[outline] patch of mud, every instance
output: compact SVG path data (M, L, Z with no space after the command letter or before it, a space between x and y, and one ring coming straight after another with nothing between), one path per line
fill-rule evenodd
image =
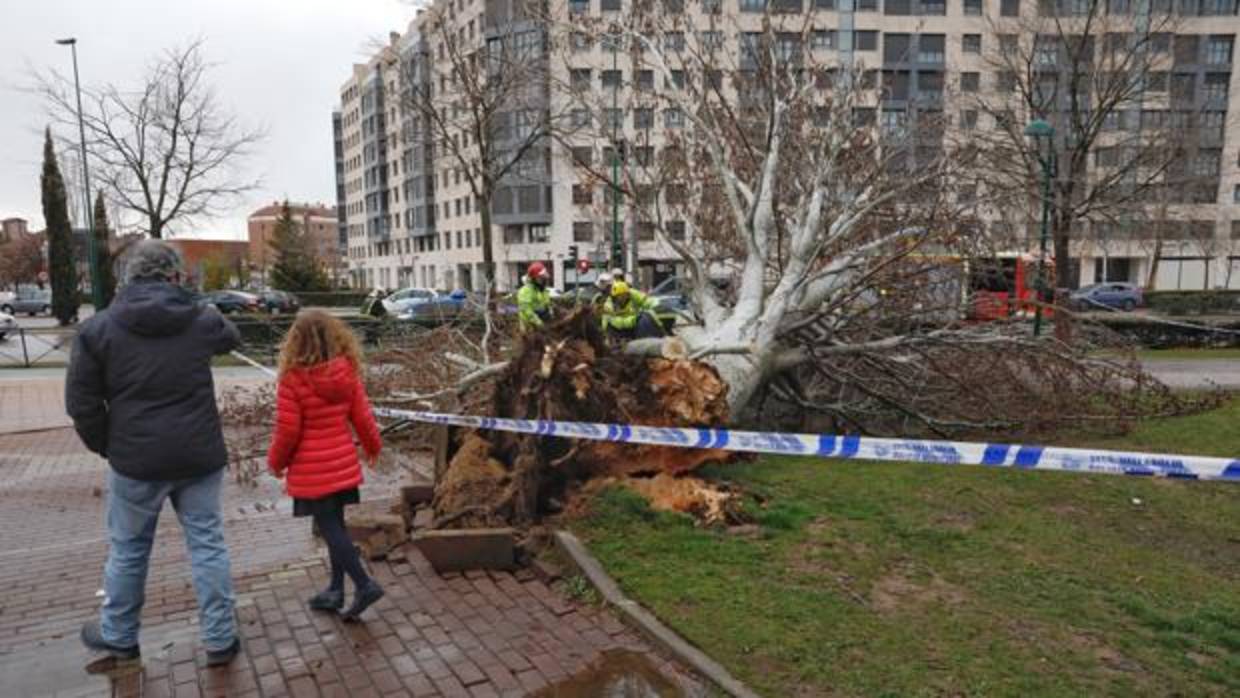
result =
M583 672L552 685L534 694L534 698L681 698L686 694L665 676L643 655L627 651L617 651L604 654L602 658Z
M649 478L625 478L619 481L648 500L655 510L688 513L704 525L723 525L744 522L736 494L718 485L694 477L674 477L665 472Z
M879 612L890 613L912 608L935 605L959 606L967 600L965 592L937 575L933 575L927 580L914 580L900 571L880 578L870 589L870 605Z

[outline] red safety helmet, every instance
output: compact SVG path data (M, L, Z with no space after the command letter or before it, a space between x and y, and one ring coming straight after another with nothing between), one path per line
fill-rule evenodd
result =
M531 279L549 277L549 273L542 262L534 262L528 267L527 276Z

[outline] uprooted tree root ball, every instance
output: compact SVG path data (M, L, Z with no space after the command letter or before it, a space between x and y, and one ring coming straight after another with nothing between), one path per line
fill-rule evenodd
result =
M723 426L728 419L727 386L712 367L702 362L633 356L610 346L592 312L585 309L524 338L515 357L491 387L491 415L534 420L562 420L658 426ZM457 432L454 454L438 476L434 504L437 525L448 527L526 526L560 507L567 492L575 483L601 478L664 474L671 477L693 471L703 464L724 459L725 453L708 449L680 449L609 442L581 441L498 432Z

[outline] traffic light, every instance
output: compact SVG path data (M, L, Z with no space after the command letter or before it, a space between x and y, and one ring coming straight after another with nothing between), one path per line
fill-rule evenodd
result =
M579 249L577 245L570 245L568 249L570 258L576 260L578 256Z

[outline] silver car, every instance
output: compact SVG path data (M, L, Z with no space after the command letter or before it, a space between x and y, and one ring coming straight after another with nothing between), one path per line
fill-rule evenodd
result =
M0 312L0 341L4 340L8 333L15 332L18 328L17 322L11 314Z
M24 290L18 291L13 299L6 301L0 307L0 311L12 315L24 313L32 316L51 313L51 290Z

